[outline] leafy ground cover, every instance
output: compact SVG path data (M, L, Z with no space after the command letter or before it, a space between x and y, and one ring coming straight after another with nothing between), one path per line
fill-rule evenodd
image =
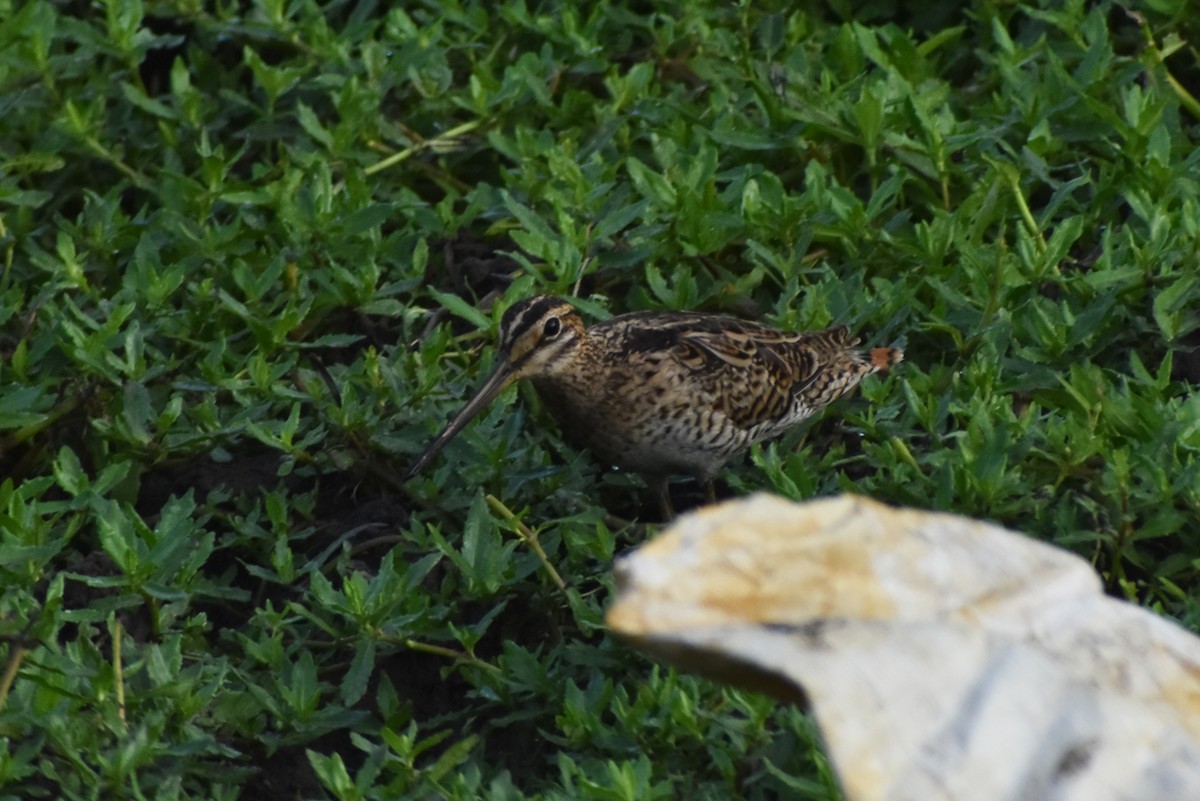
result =
M1200 619L1200 269L1197 23L1185 2L944 4L834 3L797 12L783 4L456 2L109 3L0 3L0 465L0 633L6 669L0 682L0 785L8 798L837 799L839 790L804 714L656 666L609 638L602 624L613 556L637 544L640 486L564 446L529 391L510 392L408 486L397 478L489 368L496 321L508 303L536 292L573 293L591 317L644 308L702 309L754 316L797 330L841 322L908 353L902 369L725 473L726 495L766 488L798 499L842 491L988 518L1087 555L1113 592L1196 628Z

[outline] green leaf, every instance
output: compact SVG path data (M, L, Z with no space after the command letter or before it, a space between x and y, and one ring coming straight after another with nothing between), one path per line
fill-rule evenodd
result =
M148 443L152 437L152 422L155 415L151 403L150 394L145 385L138 381L131 381L125 384L123 392L122 417L137 442Z
M462 557L469 570L468 577L474 585L490 595L498 590L510 568L510 558L515 546L513 540L506 544L498 527L489 512L483 493L478 491L468 512L462 539Z
M344 236L356 236L367 231L375 230L393 216L394 210L392 204L380 203L375 203L351 213L341 220L341 229Z
M111 462L103 467L93 483L93 491L100 495L107 494L117 487L128 476L133 465L132 461L125 459Z
M652 170L639 160L631 156L626 162L626 168L635 187L642 196L657 203L661 207L674 210L676 203L676 191L668 182L664 176Z
M49 415L36 409L46 406L47 398L41 389L32 386L14 387L9 386L0 393L0 429L16 429L37 424L49 419Z
M60 487L73 496L77 496L86 490L89 485L89 479L74 451L66 446L59 449L58 455L54 463L54 472L55 478Z
M879 141L883 120L883 104L880 98L874 93L873 88L868 86L864 88L860 97L854 108L854 116L862 136L864 146L870 149L874 149Z
M615 210L607 215L598 222L593 232L594 238L602 240L611 237L623 230L632 222L642 216L649 204L649 200L644 199Z
M123 97L135 106L157 118L173 122L179 118L175 110L163 103L149 97L140 89L123 80L120 84Z
M327 756L312 750L306 750L306 754L314 772L325 788L334 794L336 798L346 801L363 797L354 784L339 754L335 752Z
M341 610L346 608L345 596L333 587L332 583L319 571L310 573L310 590L313 596L321 606L331 610Z
M263 190L240 190L221 193L219 197L222 201L237 205L245 204L250 205L271 205L274 200L269 193Z
M348 706L353 706L365 695L375 662L376 650L375 639L361 639L357 644L354 657L346 673L341 686L341 694L342 702Z
M13 206L38 208L54 197L51 193L35 190L20 190L13 187L0 186L0 202Z
M310 717L317 711L320 698L320 692L315 659L312 651L304 650L300 654L298 659L286 666L282 680L281 691L299 720L304 720Z
M482 330L489 330L493 327L491 320L474 306L456 295L445 293L430 287L427 291L448 311L470 322Z
M1174 340L1195 327L1196 308L1200 308L1200 294L1197 290L1200 285L1200 277L1191 269L1182 274L1165 289L1156 294L1153 303L1153 314L1155 320L1166 339ZM1184 322L1189 318L1193 321L1189 324Z
M521 203L509 193L503 193L502 198L505 206L513 215L527 232L539 242L548 243L555 242L560 238L543 219L527 206Z
M333 137L320 121L313 110L303 102L298 102L297 107L297 116L301 126L310 136L327 149L332 149Z
M98 498L94 501L97 517L97 530L102 548L127 577L133 577L140 573L142 565L141 554L144 548L132 522L124 509L118 504L110 500Z
M35 573L41 573L44 566L60 554L68 543L66 539L49 544L43 545L28 545L0 544L0 566L16 572L23 572L27 566L35 566Z
M466 763L480 738L476 735L470 735L452 744L444 750L426 771L426 775L431 782L439 782Z

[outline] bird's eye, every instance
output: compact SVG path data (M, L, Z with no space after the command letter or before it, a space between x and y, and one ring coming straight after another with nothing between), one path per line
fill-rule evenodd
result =
M561 324L560 319L556 317L553 317L545 322L543 331L546 338L551 339L557 336L561 330Z

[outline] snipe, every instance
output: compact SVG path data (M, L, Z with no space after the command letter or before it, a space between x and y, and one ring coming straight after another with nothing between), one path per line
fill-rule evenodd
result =
M900 362L904 354L897 348L858 349L844 326L812 333L788 333L760 324L712 314L676 312L640 312L621 315L587 327L573 305L559 297L539 296L516 303L503 315L500 326L500 364L479 390L409 469L405 481L421 471L478 412L514 381L529 378L570 443L590 449L598 461L642 474L658 496L665 516L671 516L665 481L672 474L689 474L704 482L712 498L712 480L729 458L754 443L779 436L853 388L866 376Z

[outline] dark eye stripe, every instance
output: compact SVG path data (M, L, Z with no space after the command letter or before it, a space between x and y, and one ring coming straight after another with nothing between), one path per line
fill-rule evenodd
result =
M550 296L540 296L515 304L507 310L501 321L500 328L502 340L501 344L505 349L509 349L513 343L531 328L537 325L547 313L554 309L567 305L562 299Z
M518 355L509 353L510 364L515 369L519 370L536 357L552 362L558 359L561 354L577 346L578 340L578 334L571 327L563 327L559 336L554 337L542 338L528 347Z

